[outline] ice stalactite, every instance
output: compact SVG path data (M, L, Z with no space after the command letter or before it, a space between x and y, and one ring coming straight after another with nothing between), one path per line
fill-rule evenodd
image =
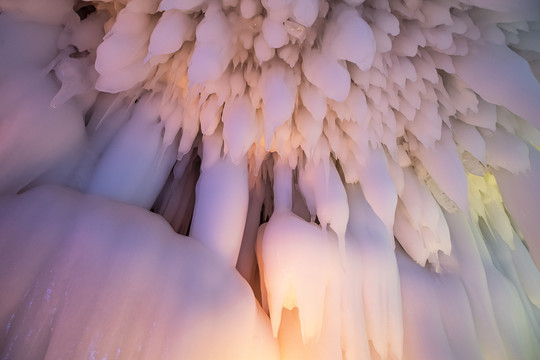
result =
M200 176L196 186L195 205L191 227L190 236L201 241L209 248L216 251L226 262L233 266L236 264L241 245L246 219L249 201L249 195L247 162L244 158L237 164L233 163L229 155L222 159L221 152L221 138L215 135L203 139L204 150Z
M538 240L540 165L540 4L535 0L439 0L435 1L361 0L0 0L0 289L0 346L0 357L7 359L45 358L186 359L535 359L540 352L540 248Z

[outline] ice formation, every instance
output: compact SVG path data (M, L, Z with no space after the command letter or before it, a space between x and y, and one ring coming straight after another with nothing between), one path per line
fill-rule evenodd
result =
M540 353L540 7L539 0L0 0L0 301L0 358L5 359L440 359L536 359Z

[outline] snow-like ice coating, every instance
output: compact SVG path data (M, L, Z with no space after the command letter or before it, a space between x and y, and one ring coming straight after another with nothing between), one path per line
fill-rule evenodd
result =
M376 359L401 360L454 359L536 359L540 353L540 43L540 3L536 0L28 0L0 0L0 359Z

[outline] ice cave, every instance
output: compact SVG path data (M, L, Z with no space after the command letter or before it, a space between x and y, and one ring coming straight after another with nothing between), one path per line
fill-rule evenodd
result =
M532 360L540 358L540 0L0 0L0 360L158 359L187 360L353 360Z

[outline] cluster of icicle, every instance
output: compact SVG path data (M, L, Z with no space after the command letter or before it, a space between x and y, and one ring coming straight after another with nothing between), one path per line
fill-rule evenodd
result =
M535 0L48 0L0 0L0 239L0 356L4 359L313 359L535 359L540 352L540 65L540 4Z

